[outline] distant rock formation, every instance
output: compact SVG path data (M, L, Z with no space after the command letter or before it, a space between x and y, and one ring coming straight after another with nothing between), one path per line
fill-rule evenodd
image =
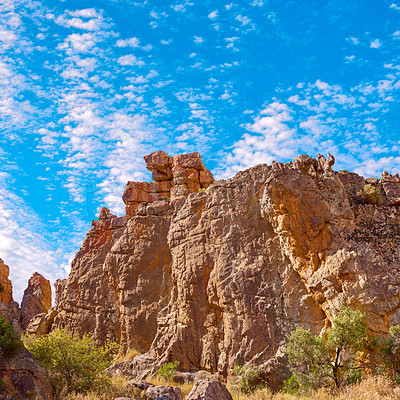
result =
M346 171L333 172L334 157L313 159L303 154L287 164L260 165L238 173L232 178L215 182L197 153L169 157L164 151L145 156L146 166L152 173L154 182L128 182L123 198L127 216L118 218L103 207L99 220L95 221L73 263L69 278L56 284L56 315L52 328L63 327L81 333L92 331L101 343L108 338L118 341L126 348L135 348L144 353L130 362L117 365L114 370L127 375L144 376L165 362L179 360L181 369L187 371L206 370L226 379L234 365L251 364L263 366L272 388L278 388L289 371L283 350L286 336L299 325L318 334L326 332L342 305L349 305L365 312L369 330L374 334L386 336L390 325L400 323L400 208L400 178L384 172L381 179L362 177Z
M3 397L6 398L40 398L44 400L53 400L52 390L47 378L46 372L27 350L22 347L13 357L5 357L0 353L0 378L3 382L0 386L0 399L5 390L15 393L10 397ZM50 282L36 272L29 281L29 285L25 292L22 304L22 312L17 302L13 301L12 290L12 282L8 279L9 273L9 268L0 258L0 316L4 316L7 320L11 322L15 330L19 333L24 333L22 326L25 327L29 321L36 313L40 312L46 315L51 305L51 293Z
M51 296L51 288L50 281L46 279L36 271L30 279L29 278L28 286L24 293L21 305L21 325L23 329L26 329L31 319L38 314L47 313L51 306L52 299Z

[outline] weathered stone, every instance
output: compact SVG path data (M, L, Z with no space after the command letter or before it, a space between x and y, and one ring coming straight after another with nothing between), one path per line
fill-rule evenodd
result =
M155 193L165 192L169 192L171 188L171 182L169 181L163 181L159 182L154 182L152 186L152 192Z
M189 194L189 190L187 185L186 184L182 184L180 185L176 185L172 187L171 192L171 197L174 197L185 196Z
M1 258L0 259L0 302L4 303L9 304L13 302L12 289L12 284L8 277L9 277L9 267L5 264Z
M146 164L146 168L151 171L154 169L158 169L168 167L169 165L169 158L168 154L162 151L156 151L158 152L154 152L149 155L144 156L144 159Z
M183 397L180 388L176 387L166 386L152 386L154 387L149 387L146 391L146 400L183 400Z
M135 203L139 203L144 202L149 203L153 201L153 198L151 194L145 191L139 189L133 188L131 189L126 189L122 197L125 204Z
M56 308L53 308L47 312L49 313L44 313L35 315L30 321L28 325L25 329L25 334L34 334L37 336L42 336L49 333L55 318L59 313Z
M199 170L205 170L205 167L202 161L200 154L196 152L193 153L176 155L172 157L172 165L175 167L189 168L193 168Z
M132 380L130 380L126 385L127 388L137 388L143 391L147 390L150 387L154 387L155 385L150 383L146 381L134 379Z
M200 185L201 183L202 187L207 187L212 183L214 182L214 178L211 172L207 170L205 170L199 172L200 176L199 177Z
M106 223L113 218L95 222L74 262L68 279L57 283L56 295L58 315L54 321L53 327L66 326L77 333L93 331L100 342L108 338L115 339L126 348L135 348L144 353L125 363L119 363L110 369L113 373L142 379L156 371L163 363L178 360L183 371L205 370L225 380L235 365L261 365L271 389L278 389L289 373L283 351L287 335L298 326L324 335L342 306L349 305L365 312L369 330L374 334L387 336L390 324L400 324L400 275L398 271L400 260L400 208L387 205L394 201L385 190L384 183L397 183L396 178L386 174L380 181L366 179L345 171L337 172L332 170L334 158L319 156L315 159L302 155L285 164L260 165L238 173L232 179L212 183L207 190L190 193L185 184L174 185L171 169L198 169L201 186L202 169L197 157L191 156L168 159L162 155L160 161L149 162L148 166L166 170L165 181L172 182L171 199L162 202L140 203L125 228L115 229Z
M35 315L40 314L47 313L51 306L51 288L50 281L46 279L39 273L35 272L29 280L27 289L25 290L21 305L21 314L22 318L21 325L24 330L27 327L30 321Z
M53 398L52 390L46 376L46 372L26 349L22 348L13 358L6 358L0 357L0 379L7 383L7 386L11 386L14 388L16 395L12 398L17 400L17 392L21 399L36 398L40 398L44 400L52 400ZM0 388L0 394L1 396L2 390L6 385L3 385Z
M230 393L224 385L216 381L212 380L198 380L185 400L216 400L214 399L223 400L233 400L233 399Z

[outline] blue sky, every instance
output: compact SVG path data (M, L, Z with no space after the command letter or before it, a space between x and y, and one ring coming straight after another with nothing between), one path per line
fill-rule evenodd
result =
M123 214L122 194L127 180L150 180L142 156L161 149L171 154L198 151L217 178L224 178L255 164L289 160L301 153L312 155L332 153L337 159L335 169L348 169L366 176L380 176L383 170L400 172L400 1L269 1L265 0L235 1L135 1L130 0L50 1L3 0L0 5L0 256L10 266L16 300L20 298L29 276L36 270L52 280L65 277L69 266L100 206L105 205L119 215Z

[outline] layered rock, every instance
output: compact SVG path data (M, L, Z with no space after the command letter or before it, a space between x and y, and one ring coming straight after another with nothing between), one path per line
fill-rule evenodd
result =
M154 182L128 182L124 195L127 217L118 220L104 209L86 238L72 265L70 276L56 286L57 315L52 327L64 326L76 332L92 331L100 342L108 338L147 353L115 367L114 371L127 375L144 376L165 362L179 360L181 370L216 372L224 380L235 365L250 364L262 365L271 387L278 388L287 373L287 365L283 352L285 338L297 325L324 334L343 305L353 306L366 313L369 330L374 334L387 335L390 324L400 324L399 286L400 232L400 177L384 173L381 179L362 177L345 171L333 172L334 157L314 159L304 155L287 164L260 165L239 173L231 179L215 182L197 153L169 157L164 151L145 156L146 166L152 173Z
M31 319L39 314L47 314L48 310L50 309L52 300L51 295L51 288L50 281L46 279L36 271L30 279L29 278L28 286L24 293L21 305L21 319L22 317L21 325L23 329L26 329Z

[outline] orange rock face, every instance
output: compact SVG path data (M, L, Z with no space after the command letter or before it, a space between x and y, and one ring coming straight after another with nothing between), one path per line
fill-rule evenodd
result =
M12 284L8 277L9 277L9 266L5 265L2 259L0 259L0 302L3 303L10 304L13 302L12 289Z
M27 289L25 290L21 305L21 316L22 318L21 325L24 330L28 325L31 319L38 314L47 313L51 306L52 299L51 298L51 290L50 281L46 279L41 275L35 272L29 280Z
M99 342L109 338L146 353L125 364L116 366L115 370L122 374L144 376L166 361L179 360L182 370L206 370L227 377L234 365L252 364L263 365L273 388L278 388L287 374L287 364L283 352L287 335L299 325L316 333L325 333L342 306L349 305L365 312L370 332L385 336L391 324L400 324L400 208L400 179L385 172L381 179L362 177L345 171L333 172L334 157L318 156L317 160L304 155L287 164L260 165L239 173L231 179L215 182L197 153L170 157L163 151L145 156L146 166L152 173L154 183L128 182L124 196L128 216L118 219L103 208L99 221L95 221L73 263L69 279L58 282L56 289L57 314L52 327L64 326L79 333L93 331Z

